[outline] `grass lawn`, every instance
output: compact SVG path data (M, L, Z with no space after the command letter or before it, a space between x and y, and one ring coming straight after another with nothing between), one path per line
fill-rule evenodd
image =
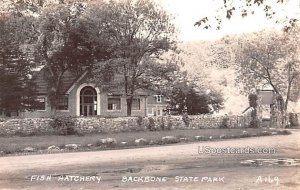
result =
M262 128L255 129L253 128L244 128L240 129L199 129L181 130L179 129L167 131L140 131L105 134L89 134L82 136L77 136L73 135L69 136L57 136L53 135L49 136L39 136L21 137L17 136L11 137L0 137L0 152L2 155L13 154L24 154L24 148L31 147L36 150L31 153L48 153L47 147L54 145L62 149L58 152L70 151L71 150L66 150L65 145L70 144L76 144L80 146L73 151L105 150L108 149L116 149L132 147L136 147L135 140L142 138L146 139L148 142L152 141L152 143L146 143L141 146L159 145L167 143L162 142L162 137L169 136L177 137L178 141L183 143L199 141L199 139L195 139L195 136L202 136L201 140L216 140L234 138L238 138L254 136L271 135L277 130ZM118 142L112 146L104 146L99 139L105 139L108 138L114 138ZM120 143L122 142L127 142L126 145Z

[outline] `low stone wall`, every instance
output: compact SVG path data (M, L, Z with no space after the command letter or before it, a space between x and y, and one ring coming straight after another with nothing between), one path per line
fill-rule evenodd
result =
M50 123L53 119L39 118L27 118L23 119L14 119L2 120L0 123L0 135L2 136L21 135L28 136L38 134L52 134L56 131L51 127L50 128Z
M290 127L298 127L299 129L300 125L300 113L290 113L288 117L289 117L289 123Z
M209 115L201 115L197 116L190 116L184 121L182 116L174 116L154 117L151 120L150 117L145 118L131 117L109 118L94 117L84 118L80 117L76 118L72 118L75 124L74 128L77 132L82 134L97 133L123 132L128 131L132 131L147 130L148 126L152 124L155 129L188 129L211 128L218 128L222 125L224 125L224 118L227 118L225 124L230 128L242 127L246 127L245 125L239 124L240 117L236 116L227 116L229 117L222 116L218 117ZM54 119L44 118L25 118L21 119L9 119L0 121L0 136L22 135L27 136L31 135L48 134L57 134L57 129L55 129L51 126L51 122Z
M238 126L238 120L239 116L223 116L203 115L195 115L191 116L188 116L188 118L186 122L184 121L182 116L170 116L158 117L154 118L155 122L157 126L164 125L168 125L169 122L171 122L172 128L180 129L184 129L197 128L195 129L204 128L220 128L220 126L224 124L224 118L225 120L226 118L228 127L231 128L241 127L242 126Z
M137 121L137 117L130 117L110 118L104 118L94 117L92 118L76 118L75 125L75 129L82 133L86 134L87 133L102 133L117 132L121 132L139 130L144 130L143 126L145 126L145 119L143 119L143 124L140 126Z

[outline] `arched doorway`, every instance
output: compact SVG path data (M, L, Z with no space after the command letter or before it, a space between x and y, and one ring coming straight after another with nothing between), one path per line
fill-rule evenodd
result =
M80 92L80 115L83 116L93 116L97 115L97 94L96 90L93 87L87 86L83 88L82 88Z

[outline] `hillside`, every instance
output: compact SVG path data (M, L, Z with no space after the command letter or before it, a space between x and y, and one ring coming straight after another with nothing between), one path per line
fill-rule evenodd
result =
M225 108L221 111L230 114L240 114L248 105L248 100L246 95L242 95L240 91L240 87L235 84L235 72L233 68L222 68L210 64L212 58L211 54L213 53L210 47L214 42L206 42L194 42L184 43L180 44L180 48L184 51L180 54L185 64L184 66L184 70L188 71L189 76L199 78L198 85L206 89L210 89L212 88L221 91L224 96L225 102L224 104ZM219 60L215 60L216 62Z
M183 51L180 56L181 56L185 64L183 69L186 70L191 78L199 78L198 84L201 88L206 89L214 89L218 90L222 92L225 100L224 108L223 112L230 114L240 114L244 109L248 107L248 102L247 95L242 93L241 86L243 84L238 84L235 82L236 78L235 69L227 65L234 59L234 54L229 50L232 48L224 49L225 47L236 46L237 42L233 40L229 42L225 40L226 41L221 41L209 42L205 41L182 43L180 47ZM288 111L300 113L300 100L294 102L290 101Z

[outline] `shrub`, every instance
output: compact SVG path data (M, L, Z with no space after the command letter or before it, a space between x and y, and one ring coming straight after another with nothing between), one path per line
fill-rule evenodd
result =
M165 122L163 117L160 118L159 126L160 124L160 129L165 130L166 129Z
M227 116L223 118L220 126L218 127L223 128L229 128L229 119Z
M248 99L250 108L251 107L256 108L258 104L257 103L258 98L257 94L249 94Z
M182 119L186 127L189 127L190 121L190 120L187 113L185 113L182 115Z
M143 123L143 118L144 117L138 116L136 121L139 127L141 127Z
M149 122L147 128L148 129L151 131L155 131L156 129L155 124L155 120L151 117L149 117Z
M297 114L293 113L290 113L289 115L289 119L290 127L295 127L300 126L300 125Z
M173 125L172 120L171 122L170 116L167 120L167 124L166 128L167 130L171 130L171 129Z
M50 122L50 126L57 130L60 135L65 135L63 136L70 135L74 135L78 134L76 130L75 129L75 119L72 117L68 116L66 117L56 117Z
M259 120L256 118L252 118L252 119L249 124L249 128L258 128L259 126Z

